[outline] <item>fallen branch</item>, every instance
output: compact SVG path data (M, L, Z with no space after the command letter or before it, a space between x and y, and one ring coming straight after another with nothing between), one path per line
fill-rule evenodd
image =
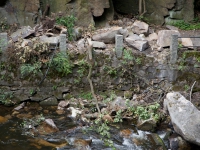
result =
M94 99L95 99L96 105L97 111L98 109L99 115L101 113L99 108L98 101L94 92L93 84L91 78L92 69L93 65L93 61L94 61L92 57L92 53L93 45L91 41L91 39L87 39L89 44L88 49L88 58L89 68L89 72L87 78L90 85L91 91L92 94Z
M195 81L192 86L191 88L190 95L190 103L191 101L192 91L195 84L197 82Z

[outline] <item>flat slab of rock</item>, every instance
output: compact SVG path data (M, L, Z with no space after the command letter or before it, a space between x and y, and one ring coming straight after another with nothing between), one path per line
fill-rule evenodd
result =
M157 45L161 47L169 47L171 42L171 37L172 35L176 35L180 36L180 35L179 31L175 30L161 30L158 32L158 36Z
M40 42L52 44L50 45L57 45L59 41L59 36L51 37L49 37L45 35L39 37L40 41Z
M113 44L115 41L115 35L118 34L119 34L119 30L123 29L121 28L123 27L111 27L113 28L109 28L105 30L99 30L97 34L93 35L92 39L95 41L103 42L107 44L108 43Z
M167 111L168 109L169 115L170 113L171 120L173 124L174 130L179 134L186 140L195 144L200 145L200 112L194 105L178 92L171 92L173 93L168 93L165 100L164 101L164 106Z
M105 49L106 48L106 44L104 42L92 41L93 46L94 48Z
M29 26L24 26L22 27L20 28L22 29L19 29L15 32L11 34L11 38L13 42L14 42L18 41L19 38L23 38L22 39L26 37L27 37L35 32L36 31Z
M126 38L125 39L125 40L128 44L129 45L134 48L140 51L143 51L148 48L149 44L148 45L148 41L144 40L142 40L142 38L135 34L130 36Z

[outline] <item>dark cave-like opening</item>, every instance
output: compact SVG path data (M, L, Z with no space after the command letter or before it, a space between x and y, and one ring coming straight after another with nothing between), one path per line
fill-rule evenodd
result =
M0 7L4 7L6 4L8 0L1 0L0 3Z
M194 3L194 8L195 18L199 18L200 20L200 0L195 0Z

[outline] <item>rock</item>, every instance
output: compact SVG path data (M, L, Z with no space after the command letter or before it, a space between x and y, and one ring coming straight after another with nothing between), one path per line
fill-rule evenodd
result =
M85 39L80 39L77 43L77 47L80 53L84 53L85 49L86 51L85 44Z
M79 110L74 108L75 107L70 107L66 109L71 111L71 113L70 117L75 118L79 115L83 114L81 113L83 112Z
M31 40L27 39L23 39L23 41L21 45L23 47L27 46L32 47L33 43Z
M110 28L106 29L108 30L100 30L96 32L100 32L95 34L94 34L92 38L94 41L98 41L103 42L107 44L108 43L113 44L115 40L115 35L118 34L119 34L119 30L123 28L121 27L112 27Z
M159 136L159 135L155 133L150 133L152 134L147 134L149 140L154 146L156 150L167 150L167 149L163 141Z
M181 137L175 134L173 134L169 137L169 141L170 149L173 150L180 150L178 149L183 150L191 150L192 149L189 143L186 141Z
M73 144L76 148L78 150L87 150L91 149L90 146L92 142L92 139L84 140L86 139L75 139L73 143Z
M137 127L139 130L146 131L154 131L157 125L156 124L157 122L153 119L151 118L147 120L142 120L137 123Z
M55 97L51 97L46 99L45 100L40 102L40 105L47 106L54 106L58 105L57 99Z
M53 127L52 128L51 123L49 120L48 123L44 122L39 125L36 129L38 129L35 131L37 131L39 135L45 135L57 132L59 131L58 128Z
M130 137L132 133L133 132L129 129L125 129L121 130L119 134L121 135L119 136L126 137Z
M58 130L57 126L55 124L52 119L45 119L45 123L52 127L53 128L57 130Z
M157 45L161 47L169 47L171 43L171 35L176 34L174 35L179 35L180 37L180 35L179 31L175 30L161 30L158 32L158 36Z
M119 34L123 35L123 37L124 39L129 36L129 32L128 29L124 28L123 30L123 28L119 30Z
M135 35L131 35L133 36L130 36L126 38L125 39L125 40L128 44L129 45L134 48L135 48L140 51L143 51L148 48L149 44L148 45L148 41L140 39L142 38L138 36L137 38Z
M22 103L18 106L13 109L17 111L19 110L23 108L24 108L25 104L25 102Z
M43 35L39 37L40 42L45 43L49 43L51 45L57 45L59 42L59 36L51 37L45 36L47 35Z
M151 41L159 39L158 38L158 37L157 33L151 33L148 37L144 38L148 41Z
M106 44L104 42L92 41L93 47L93 48L104 49L106 48Z
M10 36L13 42L19 41L17 40L20 38L25 39L23 38L27 37L35 32L36 31L32 30L34 29L29 26L23 26L15 32L10 35L12 36Z
M113 121L112 117L108 114L106 115L104 115L102 119L105 121L109 122L113 122Z
M193 48L193 46L194 46L192 41L191 38L181 38L181 42L182 46L188 47L189 48Z
M166 111L167 109L170 115L173 126L175 131L179 134L186 140L195 144L200 145L200 112L190 101L186 100L184 96L183 96L178 92L170 92L172 93L168 93L165 100L164 101L164 107Z
M0 124L5 123L7 120L5 117L0 116Z
M105 8L109 8L110 7L109 0L96 0L92 2L91 9L93 16L97 17L102 16L103 12L104 14L104 10Z
M149 25L144 22L143 22L136 20L133 24L132 29L134 33L139 34L143 34L148 35L149 29Z
M62 110L68 106L69 104L69 102L67 101L60 101L58 105L58 108L56 109L61 109Z
M111 101L110 108L117 111L120 110L127 109L126 103L125 99L124 99L121 97L116 97L116 98L112 103Z

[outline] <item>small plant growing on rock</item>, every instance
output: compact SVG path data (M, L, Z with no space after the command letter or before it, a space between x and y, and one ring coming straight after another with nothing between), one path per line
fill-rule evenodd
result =
M73 34L74 26L76 19L73 15L69 15L69 16L58 18L56 20L57 23L63 25L67 27L67 30L69 41L72 41L73 39Z

